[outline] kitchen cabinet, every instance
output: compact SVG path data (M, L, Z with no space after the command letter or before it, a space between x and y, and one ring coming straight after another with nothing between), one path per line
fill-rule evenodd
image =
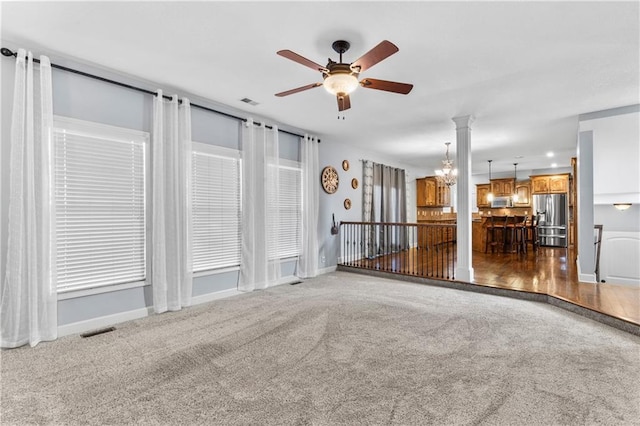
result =
M488 219L482 219L478 220L472 220L472 250L478 252L485 252L486 238L486 232L485 221Z
M505 178L503 179L491 179L490 184L491 192L493 193L494 197L511 196L514 194L515 178Z
M557 175L545 175L531 176L531 186L533 194L560 193L569 193L569 174L559 174Z
M515 182L515 193L517 196L517 201L514 201L514 207L531 207L531 196L530 181Z
M416 201L417 207L445 207L450 206L450 192L449 187L440 182L434 177L427 177L416 179Z
M476 184L477 189L476 193L477 197L477 207L482 208L488 208L492 206L488 198L488 195L490 191L490 184Z

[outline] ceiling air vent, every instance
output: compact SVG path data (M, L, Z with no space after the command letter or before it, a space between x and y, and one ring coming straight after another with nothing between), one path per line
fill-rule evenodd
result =
M240 100L243 102L249 104L253 106L259 105L257 104L259 103L251 99L248 98L244 98Z

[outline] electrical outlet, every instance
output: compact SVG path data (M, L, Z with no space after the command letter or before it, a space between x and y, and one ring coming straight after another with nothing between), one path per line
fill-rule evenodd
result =
M321 256L321 263L324 264L325 264L325 256L323 256L325 255Z

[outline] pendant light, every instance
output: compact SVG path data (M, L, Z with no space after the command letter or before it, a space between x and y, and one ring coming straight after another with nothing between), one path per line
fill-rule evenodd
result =
M514 165L514 192L512 197L514 204L516 201L517 203L519 198L517 193L516 191L516 187L515 183L517 183L517 164L519 163L513 163Z
M494 196L490 189L488 194L487 195L487 201L491 202L494 198ZM489 180L491 184L491 166L492 160L488 160L489 166Z

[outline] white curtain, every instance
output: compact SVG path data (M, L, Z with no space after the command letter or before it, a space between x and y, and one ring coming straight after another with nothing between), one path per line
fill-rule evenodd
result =
M158 313L178 310L191 304L192 282L191 235L192 230L191 207L191 127L190 102L184 97L180 106L176 95L169 101L164 101L162 91L158 90L157 95L154 99L154 114L152 144L152 255L151 274L154 310Z
M302 179L303 183L302 190L302 232L301 253L298 260L297 271L297 276L301 278L308 278L317 276L318 272L318 241L317 230L319 211L319 187L318 180L319 176L318 155L318 143L315 137L310 137L306 135L301 139Z
M258 289L263 289L275 284L280 278L280 268L278 256L279 215L278 209L279 187L279 164L278 131L276 126L269 130L263 123L260 127L254 125L253 120L248 119L242 130L242 248L238 289L242 291L252 291Z
M54 216L51 191L51 160L53 124L52 103L51 68L49 59L41 55L39 70L34 65L32 54L20 49L17 56L11 130L10 182L7 258L7 267L0 300L1 347L17 347L28 343L34 347L38 342L57 339L57 302L55 256Z

